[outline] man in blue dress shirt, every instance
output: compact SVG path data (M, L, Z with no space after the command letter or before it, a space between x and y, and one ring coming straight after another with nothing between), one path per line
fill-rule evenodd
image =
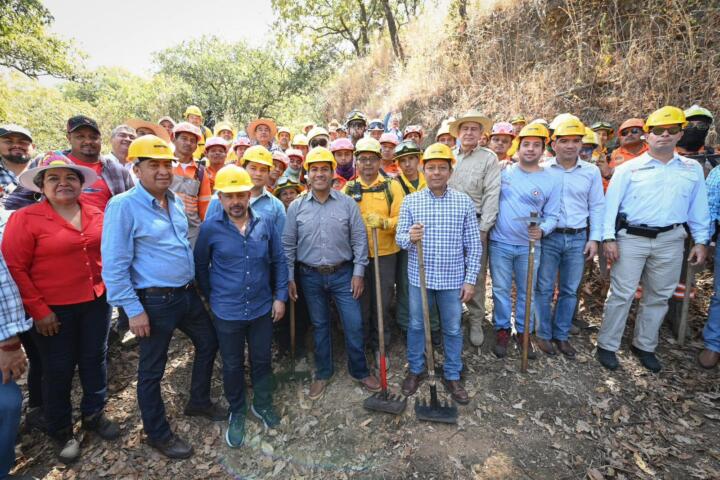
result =
M139 351L137 395L143 423L149 444L170 458L189 458L194 448L172 432L166 417L160 384L164 374L169 345L175 329L179 328L190 338L195 348L190 397L184 413L192 416L199 415L215 421L225 420L226 413L210 399L211 374L218 345L214 328L193 283L195 273L193 256L187 236L188 226L182 201L169 190L173 177L173 154L166 142L152 135L146 135L133 141L129 148L128 161L135 161L134 170L139 182L134 188L113 198L106 208L102 239L103 277L106 284L109 304L124 309L128 316L130 329L139 339Z
M209 218L201 227L195 250L196 274L200 290L209 301L218 338L223 364L224 392L230 406L230 414L225 439L230 448L242 446L245 433L245 419L247 410L244 385L245 343L247 339L252 367L253 401L250 411L269 429L281 422L272 405L272 384L271 351L273 323L283 318L287 297L287 268L281 241L274 224L249 208L251 181L249 174L243 169L234 165L227 165L216 174L215 185L223 210L222 214Z
M685 158L676 153L675 146L682 136L687 122L683 111L677 107L667 106L652 113L645 122L649 151L617 167L607 191L605 217L603 224L603 246L606 258L613 264L610 277L611 284L605 307L604 316L597 342L597 355L601 365L613 371L619 367L615 352L619 349L629 310L639 283L643 285L643 294L635 321L635 329L631 350L648 370L658 373L662 367L654 353L658 343L659 330L668 309L668 301L677 284L677 275L682 266L685 239L688 235L682 224L686 222L695 243L688 260L694 265L704 264L709 236L710 217L703 168L697 161Z

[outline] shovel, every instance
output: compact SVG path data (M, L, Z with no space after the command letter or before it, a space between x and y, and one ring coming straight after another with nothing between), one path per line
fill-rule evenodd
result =
M521 373L527 372L528 366L528 356L530 337L529 339L530 329L530 319L532 312L533 284L534 266L535 244L535 240L529 239L529 246L526 291L524 323L524 330L522 340L522 348ZM539 216L537 212L532 212L527 223L531 226L537 225Z
M282 372L277 375L277 380L281 383L288 383L294 381L303 381L311 378L310 372L306 371L296 371L295 357L296 343L296 318L295 301L290 300L290 348L291 352L290 359L290 368L288 371Z
M384 332L384 323L382 305L379 264L377 228L372 228L372 235L374 250L374 267L375 289L378 323L379 363L379 367L381 391L374 394L366 399L363 404L364 408L368 410L382 412L397 415L401 414L405 410L407 399L399 395L389 393L387 385L387 369L385 353Z
M425 269L422 242L421 240L416 243L419 268L419 275L422 303L424 327L426 357L430 388L430 398L428 403L418 399L415 404L415 409L416 417L420 420L434 422L453 424L457 423L458 412L457 407L453 401L441 403L438 399L435 372L434 356L431 339L428 298L427 297Z

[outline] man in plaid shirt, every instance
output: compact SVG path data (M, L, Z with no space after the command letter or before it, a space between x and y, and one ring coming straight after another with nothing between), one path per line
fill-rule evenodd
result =
M409 278L410 320L407 337L407 350L409 371L402 385L402 393L407 396L415 393L426 374L424 355L424 327L417 250L416 242L423 241L427 293L430 310L438 305L445 352L443 383L455 401L461 404L469 403L468 394L460 383L461 359L463 336L461 327L462 303L470 300L474 293L476 280L480 269L482 246L474 204L468 195L447 186L456 159L448 146L437 142L426 149L422 162L428 188L407 196L402 205L396 233L396 240L399 246L409 252Z

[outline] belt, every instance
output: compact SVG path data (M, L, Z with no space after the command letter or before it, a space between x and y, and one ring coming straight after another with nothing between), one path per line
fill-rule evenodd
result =
M143 289L136 289L137 294L141 297L151 295L165 295L173 293L179 293L194 288L194 282L189 282L188 284L178 287L150 287Z
M586 228L557 228L552 232L556 233L565 234L576 234L584 232L586 232Z
M647 238L656 238L659 233L663 233L674 229L682 224L679 223L661 227L650 227L646 225L632 225L625 223L620 225L620 229L626 229L627 233L629 234L646 237Z
M313 266L303 263L299 263L300 267L311 270L324 275L332 274L338 271L349 264L349 260L338 264L332 265L327 265Z

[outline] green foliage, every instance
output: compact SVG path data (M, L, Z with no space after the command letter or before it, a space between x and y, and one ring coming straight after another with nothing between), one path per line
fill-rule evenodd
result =
M79 68L77 62L83 56L72 48L72 43L61 39L47 32L46 28L54 21L50 13L39 0L3 0L0 10L0 65L12 69L19 71L30 77L36 78L43 75L49 75L61 78L73 79L78 78Z

